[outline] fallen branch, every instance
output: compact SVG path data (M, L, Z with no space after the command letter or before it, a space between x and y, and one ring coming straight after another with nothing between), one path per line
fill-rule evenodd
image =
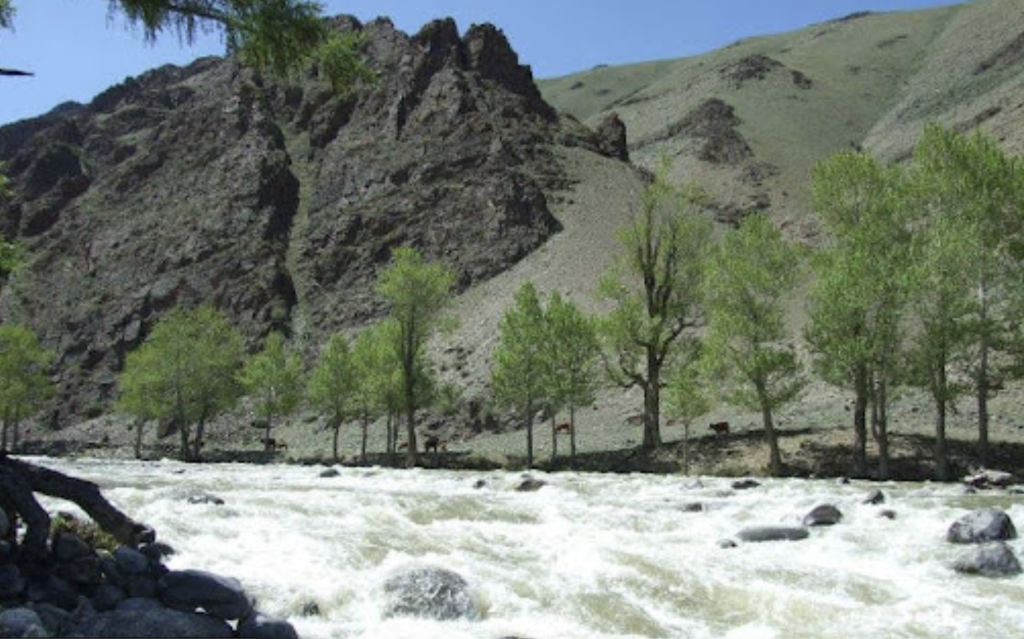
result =
M156 536L153 529L130 518L105 499L95 483L68 476L62 473L12 458L5 453L0 453L0 485L13 491L11 504L25 521L27 528L26 545L39 543L38 536L42 535L43 549L49 532L49 518L33 496L33 492L70 501L76 504L86 512L98 526L125 545L136 547L144 543L152 543Z

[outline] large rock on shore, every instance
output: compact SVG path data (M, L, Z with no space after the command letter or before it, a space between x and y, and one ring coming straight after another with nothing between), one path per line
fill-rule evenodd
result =
M1016 529L1010 517L1002 510L994 508L974 510L952 524L947 533L946 541L958 544L967 544L1009 540L1017 537Z
M439 620L476 619L480 614L470 594L468 584L465 579L455 572L439 568L425 566L407 569L397 573L387 579L383 587L387 597L385 617L404 616L426 617Z
M225 622L208 615L184 612L157 606L141 608L129 607L92 615L72 627L66 636L71 637L88 637L156 639L169 637L184 638L232 638L234 634L230 626Z

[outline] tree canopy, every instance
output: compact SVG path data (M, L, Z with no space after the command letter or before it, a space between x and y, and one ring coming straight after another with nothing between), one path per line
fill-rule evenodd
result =
M167 419L176 423L180 434L182 459L187 460L198 458L203 442L205 424L219 413L234 406L241 392L236 375L244 356L241 336L222 313L207 305L194 310L176 309L167 314L153 329L146 341L136 350L128 354L120 379L122 408L141 417ZM196 434L193 440L191 427L196 424Z
M13 448L18 446L18 425L40 408L40 404L53 394L53 384L49 377L47 369L53 355L42 348L35 333L27 327L15 325L2 325L0 329L0 418L3 422L1 450L8 450L8 428L14 426Z
M408 443L407 464L413 467L417 462L415 411L422 403L422 389L424 362L424 348L429 337L438 326L438 319L454 283L454 274L445 264L428 262L414 248L402 247L394 251L392 264L381 273L378 282L378 292L390 305L390 317L396 322L392 346L400 364Z
M265 421L263 442L267 451L272 450L271 433L274 419L292 413L298 406L303 396L302 392L304 381L302 362L297 353L290 352L281 333L273 332L267 337L263 350L248 361L239 376L240 383L253 400L256 415Z
M642 194L641 209L631 224L620 233L623 254L602 281L600 291L602 296L616 306L599 324L603 338L606 369L611 379L624 388L640 387L644 394L644 422L643 449L652 450L661 446L660 425L660 396L662 370L672 364L675 344L685 330L695 327L701 312L701 281L704 259L712 238L712 222L696 210L705 197L694 187L680 188L668 183L663 171Z
M165 34L172 34L190 45L199 34L214 31L222 33L229 54L237 55L240 60L258 71L281 77L292 76L314 64L319 65L321 73L337 91L345 90L358 81L372 79L373 75L358 55L363 40L353 32L343 35L332 29L322 16L323 6L318 2L307 0L108 0L110 16L123 16L129 24L141 27L146 40L153 41ZM12 0L0 0L0 28L12 27L15 12Z

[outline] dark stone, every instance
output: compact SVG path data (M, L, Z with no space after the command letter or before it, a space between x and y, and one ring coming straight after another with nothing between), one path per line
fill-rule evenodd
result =
M153 599L132 597L126 599L119 603L116 609L120 611L129 612L152 611L160 611L166 608L160 602Z
M739 547L735 540L731 539L723 539L718 542L718 547L724 549L729 549Z
M761 484L755 480L751 479L745 479L734 481L731 485L732 490L746 490L756 488L761 486Z
M872 505L878 505L884 503L886 500L884 493L880 490L876 489L869 493L862 503Z
M1006 577L1019 575L1022 571L1021 565L1014 553L1004 542L984 544L977 546L955 560L953 567L957 572L990 577Z
M61 630L65 627L70 614L69 612L52 605L44 603L37 603L32 605L32 609L37 613L42 621L43 626L51 636L59 636ZM82 609L77 612L80 614L90 614L87 607L82 605Z
M11 608L0 612L0 636L11 637L46 636L37 634L28 634L32 628L41 629L44 627L43 622L39 615L33 610L26 608Z
M156 596L158 591L157 579L149 575L130 575L125 578L125 590L130 598L152 598Z
M83 541L75 535L67 533L61 533L54 538L52 544L52 551L55 558L59 561L65 562L84 557L90 556L92 552L91 548Z
M201 492L189 494L186 499L187 503L197 505L224 505L224 500L214 495Z
M0 508L0 539L3 539L7 537L10 530L10 524L5 512Z
M1017 534L1014 524L1008 515L1000 509L992 508L973 511L952 524L947 533L947 542L962 544L981 543L995 541L1003 541L1017 538Z
M246 618L252 610L252 602L236 579L196 570L171 571L161 579L160 590L160 599L171 608L188 611L193 611L200 607L210 614L225 620Z
M1010 473L997 470L983 469L973 474L965 477L961 481L967 485L976 488L1006 488L1016 483L1015 477Z
M802 524L807 527L820 526L829 526L837 524L842 519L843 515L835 506L824 504L816 507L809 512L802 520Z
M809 535L807 529L802 527L772 526L747 527L735 535L740 541L751 543L777 541L796 541L806 539Z
M147 573L150 567L150 560L140 552L126 546L120 546L113 552L113 557L118 567L124 574L131 575L135 575Z
M6 541L0 541L0 564L7 563L13 559L14 553L14 546Z
M159 607L152 609L120 609L99 613L85 619L70 629L67 636L92 637L156 639L167 637L225 639L235 636L232 629L225 621L203 614L188 613Z
M89 555L59 564L56 570L56 575L74 584L88 586L101 584L104 580L104 575L99 558L94 555Z
M115 609L120 603L126 599L126 593L119 587L109 584L103 584L97 588L91 599L93 606L97 611L102 612Z
M27 596L30 601L40 603L48 603L66 611L74 610L79 604L79 596L75 588L63 579L51 574L44 579L32 582L27 589Z
M238 623L237 636L244 639L298 639L298 635L294 627L287 621L266 616L261 613L255 612Z
M334 468L328 468L320 473L319 476L321 478L334 478L340 476L340 472Z
M319 606L315 601L311 601L303 604L301 608L301 615L305 617L313 617L321 615L321 611Z
M527 477L514 489L519 492L536 492L546 485L545 481L536 479L531 477Z
M425 617L439 620L476 619L479 614L475 604L470 595L467 582L458 574L444 569L429 567L417 567L404 570L388 578L383 585L387 600L384 617L407 616Z
M878 512L878 517L894 520L897 518L897 513L890 509L883 509Z
M153 542L140 547L139 552L151 561L151 567L166 558L174 555L175 551L170 545L162 542Z
M488 484L486 480L482 479L478 479L474 484L473 487L474 489L479 490L484 488L488 486Z
M615 112L611 112L603 119L596 129L601 152L610 157L625 161L629 161L626 126Z
M692 502L683 505L681 509L683 512L694 513L699 512L703 512L706 508L704 504L699 502Z

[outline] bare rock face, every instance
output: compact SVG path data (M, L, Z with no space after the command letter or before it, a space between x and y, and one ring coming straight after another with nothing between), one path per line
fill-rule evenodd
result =
M598 126L596 131L599 138L602 152L610 157L614 157L624 161L629 161L626 126L617 114L613 112L606 116Z
M598 136L574 122L562 122L542 97L501 31L490 25L473 27L461 38L453 20L436 21L409 37L382 19L363 26L351 18L336 18L332 25L365 33L364 57L379 79L346 95L337 95L312 71L297 84L272 83L230 59L204 58L184 68L165 66L111 88L86 105L67 104L44 116L0 128L0 154L16 194L0 205L0 232L26 243L30 263L0 291L0 319L29 323L55 355L59 390L50 420L57 424L105 410L111 400L126 353L139 345L164 313L177 305L212 304L225 311L252 345L273 329L298 334L307 343L317 343L327 332L368 322L385 311L372 286L396 246L413 245L429 259L448 262L461 288L499 273L539 246L559 228L547 207L547 194L567 185L553 149L561 144L602 152Z

